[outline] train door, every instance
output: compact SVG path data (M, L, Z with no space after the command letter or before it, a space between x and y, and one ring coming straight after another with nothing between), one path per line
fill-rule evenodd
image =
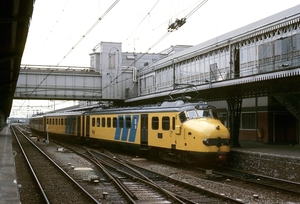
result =
M141 114L141 145L144 146L148 146L148 114Z
M90 136L90 116L86 116L86 137L89 138Z

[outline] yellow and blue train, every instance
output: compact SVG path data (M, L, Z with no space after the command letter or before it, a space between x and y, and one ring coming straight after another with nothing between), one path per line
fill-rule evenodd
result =
M176 100L172 101L166 101L159 105L121 108L97 109L83 113L74 112L76 113L51 114L38 116L30 118L29 126L34 131L52 134L56 134L62 137L67 136L79 137L91 142L115 147L119 149L144 151L149 152L156 153L163 159L189 162L200 162L206 160L212 162L219 159L224 160L227 154L230 150L230 135L228 130L221 122L218 118L218 114L216 108L205 103L201 102L189 102L182 100Z

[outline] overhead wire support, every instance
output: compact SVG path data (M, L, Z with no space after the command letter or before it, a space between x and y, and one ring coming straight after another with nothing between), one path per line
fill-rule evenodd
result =
M187 18L188 18L194 13L208 1L209 0L205 0L203 1L198 5L188 14L184 17L180 19L178 19L176 18L175 22L174 22L170 24L169 24L168 28L168 32L172 32L179 29L181 27L186 23Z

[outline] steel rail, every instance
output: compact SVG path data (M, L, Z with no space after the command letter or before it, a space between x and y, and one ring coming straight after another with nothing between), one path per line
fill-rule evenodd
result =
M92 200L96 203L100 204L100 202L95 198L87 191L74 179L65 171L51 158L42 150L35 144L29 139L28 138L19 128L15 128L34 146L35 148L36 146L36 149L40 151L48 160L52 162L55 167L56 167L66 176L78 187Z

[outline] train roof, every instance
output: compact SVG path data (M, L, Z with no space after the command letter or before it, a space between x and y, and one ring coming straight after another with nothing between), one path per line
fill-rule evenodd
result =
M83 111L78 111L74 112L62 112L52 113L40 115L33 116L30 118L39 118L48 117L52 117L67 116L74 116L81 115L85 112Z
M152 112L150 113L159 112L181 112L187 110L193 109L197 106L198 109L202 109L201 108L205 109L214 107L209 105L205 102L200 101L196 102L186 102L182 100L175 100L173 101L166 101L161 104L142 106L117 108L101 109L103 108L94 109L91 111L85 113L85 115L103 114L112 113L118 114L119 113L134 113L132 112L139 113L145 113Z

